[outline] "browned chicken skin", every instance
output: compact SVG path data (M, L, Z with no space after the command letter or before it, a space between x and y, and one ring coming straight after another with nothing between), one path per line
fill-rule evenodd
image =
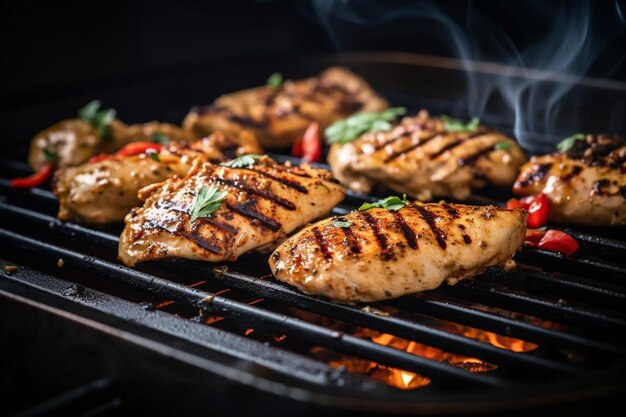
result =
M148 185L161 182L173 175L184 176L190 169L194 160L221 162L241 155L263 153L254 135L246 131L241 131L238 136L227 136L220 133L216 133L204 139L192 142L188 145L182 142L169 144L160 151L154 159L145 153L138 155L114 158L57 171L53 183L53 191L59 200L60 206L58 216L61 220L71 220L84 223L100 224L123 221L125 215L133 208L142 203L137 196L137 192Z
M77 166L88 161L91 157L100 153L112 153L131 141L149 141L155 133L163 134L175 142L193 139L192 135L177 126L168 123L150 122L142 124L127 125L116 119L108 125L111 132L110 140L104 140L92 125L81 119L67 119L55 124L39 133L32 139L28 159L29 163L35 170L49 162L46 153L55 155L55 165L59 167Z
M235 168L208 163L196 164L184 179L170 178L158 187L151 187L140 196L147 198L143 206L132 210L125 218L126 225L120 239L118 257L127 265L132 266L139 262L167 258L184 258L216 262L235 259L243 253L269 245L299 227L327 212L344 198L344 190L332 177L329 172L306 165L294 166L279 164L265 156L249 167ZM205 186L211 186L227 192L227 198L211 216L191 220L191 214L199 192Z
M259 87L228 94L218 98L212 105L191 111L183 123L184 127L198 135L204 135L217 130L226 132L235 131L243 128L250 129L257 134L263 148L271 149L289 146L301 136L312 120L319 121L322 129L337 120L359 111L379 111L388 107L388 103L374 92L364 79L344 68L332 67L315 77L296 81L286 80L278 90L267 86Z
M513 187L514 193L524 196L545 193L551 201L552 211L551 220L556 222L589 225L626 225L626 139L617 136L611 137L603 135L586 135L585 140L576 141L574 145L568 152L532 157L530 161L524 165Z
M484 186L488 183L508 187L513 183L519 167L525 160L524 153L515 141L498 132L479 126L477 130L470 132L449 132L444 129L444 120L430 115L423 109L416 117L405 117L398 126L388 132L369 133L348 144L335 144L331 146L328 160L334 175L347 187L357 192L368 193L378 185L423 200L430 200L436 197L453 197L460 200L468 198L473 190Z
M407 294L436 288L446 281L451 284L479 273L492 266L501 265L511 266L510 259L523 242L526 229L526 214L521 210L510 210L489 206L471 206L456 204L426 204L414 202L396 211L379 208L354 212L338 218L323 220L306 228L282 243L270 257L269 264L275 276L307 293L325 296L343 302L370 302L397 297ZM338 220L350 223L349 227L337 227L332 222Z

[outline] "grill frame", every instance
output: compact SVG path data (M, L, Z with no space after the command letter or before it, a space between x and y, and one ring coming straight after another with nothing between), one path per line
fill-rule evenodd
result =
M511 410L613 396L624 392L625 348L615 340L613 346L574 334L567 334L470 307L461 302L467 297L498 307L508 307L579 326L589 332L605 333L626 328L626 317L608 313L620 307L626 295L615 282L626 268L617 262L626 246L624 242L571 228L564 229L583 242L583 254L572 260L562 255L530 248L522 252L520 262L531 264L551 262L566 269L569 274L557 275L548 272L526 271L507 275L492 271L470 282L462 282L453 288L445 287L418 299L404 298L386 304L412 314L428 315L531 341L577 347L590 353L619 357L611 372L583 372L579 369L542 356L516 354L424 325L406 318L388 317L305 295L278 282L232 271L212 272L210 278L229 287L306 310L331 316L435 346L484 359L522 371L542 369L547 378L559 373L564 377L532 388L512 383L499 376L471 374L445 364L386 348L278 313L160 278L140 270L134 270L68 248L79 243L115 252L117 239L111 233L57 220L51 217L50 210L54 208L54 197L48 190L36 188L27 193L11 191L5 178L0 180L0 187L6 201L0 201L4 226L19 232L0 230L3 241L52 261L60 257L66 262L65 268L76 268L100 277L111 278L140 290L214 313L240 318L247 315L251 322L262 321L258 326L303 333L306 340L351 353L365 353L368 358L435 377L431 387L409 392L394 390L381 384L334 372L331 378L344 378L356 386L373 384L373 390L362 389L353 396L344 388L337 394L332 383L312 384L303 388L283 379L290 371L284 369L262 383L269 391L294 399L346 409L385 412L449 413L462 411ZM54 277L43 278L33 271L21 270L19 274L8 275L2 271L1 288L30 287L29 297L36 298L39 291L77 303L76 296L52 289L73 284ZM517 291L531 282L538 287L562 290L576 301L587 297L594 305L610 307L586 309L575 303L525 295ZM155 264L171 274L174 268L180 275L207 274L207 264L178 262ZM377 199L349 193L346 199L332 214L343 214L362 201ZM26 173L27 166L14 159L2 160L2 170L15 176ZM604 275L600 281L571 274L578 270L600 272ZM110 296L80 285L81 292L97 294L96 299ZM110 315L128 321L128 317L110 310ZM467 389L474 384L485 385L483 390ZM279 155L271 155L281 161L295 159ZM605 262L598 259L598 254L609 257L612 261ZM51 284L34 285L35 278ZM494 200L482 197L478 202L487 203ZM26 226L33 228L26 233L21 230ZM80 300L83 306L92 307L84 300ZM177 323L191 321L176 318ZM209 352L216 346L204 346ZM454 392L454 401L450 401L450 392ZM14 254L15 247L5 253ZM441 382L450 381L450 388ZM42 204L34 211L32 205ZM184 345L195 343L183 340Z

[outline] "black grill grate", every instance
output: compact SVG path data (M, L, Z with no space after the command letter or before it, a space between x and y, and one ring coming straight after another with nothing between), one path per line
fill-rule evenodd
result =
M275 379L289 378L292 385L302 381L310 392L324 392L331 387L335 404L360 408L374 400L386 410L421 405L427 399L442 406L501 400L502 406L513 407L530 398L543 398L552 392L590 392L607 394L597 386L606 386L608 391L623 389L622 372L625 364L626 347L620 337L626 328L624 241L570 228L565 230L576 237L583 247L573 258L528 247L516 256L519 268L509 273L491 269L475 279L422 294L371 305L371 309L335 303L303 294L271 278L264 254L246 254L236 262L217 266L191 261L159 262L133 270L115 263L118 230L99 230L55 219L56 199L48 190L37 188L27 192L11 190L7 179L28 172L27 165L10 160L2 161L0 212L2 216L2 259L22 265L23 269L13 274L3 273L6 279L76 300L76 291L63 292L64 285L91 276L94 287L114 280L140 294L130 297L118 289L104 289L104 296L118 301L119 313L141 306L162 331L173 333L184 341L199 344L196 334L222 328L235 339L214 340L203 347L226 352L277 372ZM412 391L395 390L355 374L334 370L306 353L313 345L432 378L431 385ZM299 311L385 333L498 365L496 372L473 373L453 365L384 346L353 334L349 325L342 331L327 327L320 321L307 319ZM519 353L457 334L436 324L445 320L537 344L537 350ZM349 193L345 201L332 212L339 215L356 207L364 197ZM166 299L174 302L177 308L193 312L186 317L172 317L167 308L151 311ZM174 330L181 321L195 327L188 335ZM271 341L275 335L286 335L297 347ZM225 318L214 326L200 324L213 315ZM295 370L299 363L313 370L299 374ZM51 273L57 277L42 279L35 270ZM241 330L254 329L255 337L245 338ZM251 342L259 350L256 355L249 355ZM85 293L91 293L90 285L77 285ZM557 325L545 327L541 320L548 320ZM63 259L63 268L56 267L57 259ZM347 404L346 398L364 400ZM80 300L90 306L89 296ZM528 315L542 319L527 321Z

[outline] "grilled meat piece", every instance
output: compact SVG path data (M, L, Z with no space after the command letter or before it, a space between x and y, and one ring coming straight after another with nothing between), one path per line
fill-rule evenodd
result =
M150 141L153 134L158 133L165 135L173 142L192 139L191 135L175 125L164 123L152 122L141 124L128 125L116 119L108 125L111 132L110 140L104 140L92 125L81 119L66 119L52 126L39 133L32 139L28 159L30 165L35 169L39 168L49 162L49 155L54 155L55 165L59 167L77 166L88 161L90 157L100 153L109 153L117 150L132 141Z
M243 130L237 137L217 133L188 145L182 142L171 143L160 151L154 159L146 154L113 158L57 171L53 183L53 191L59 200L60 206L58 216L61 220L72 220L84 223L100 224L123 221L124 217L132 208L142 203L137 196L137 192L148 185L161 182L172 175L185 176L196 158L206 161L221 162L241 155L262 152L253 134Z
M521 210L510 210L489 206L472 206L456 204L427 204L413 202L395 212L381 208L353 212L338 219L352 223L349 227L335 227L332 219L325 219L304 229L280 245L270 257L269 264L275 276L309 294L321 295L343 302L372 302L436 288L446 281L450 284L477 274L492 266L508 264L515 251L523 244L526 228L526 214Z
M423 109L416 117L405 117L398 126L388 132L369 133L348 144L335 144L331 146L328 160L334 175L347 187L357 192L368 193L376 186L382 186L411 196L421 200L430 200L434 197L453 197L460 200L467 199L473 189L483 187L488 183L508 187L514 182L519 166L525 162L524 153L515 141L498 132L479 126L474 132L447 132L442 119L431 116Z
M532 157L530 161L522 167L519 176L513 186L514 193L523 196L545 193L552 203L551 221L585 225L626 225L626 139L616 136L610 137L603 135L586 135L584 140L576 141L574 145L568 152Z
M131 267L139 262L165 258L186 258L216 262L235 259L247 251L267 246L299 227L327 212L344 198L344 189L334 180L329 172L306 165L294 166L280 164L264 156L249 167L235 168L207 163L195 165L185 178L171 178L158 187L150 187L144 194L150 194L143 206L132 210L125 218L126 225L120 239L118 258ZM191 221L191 215L199 192L204 185L216 187L227 192L227 198L211 216Z
M311 121L317 120L323 129L335 121L358 111L379 111L388 107L388 103L374 92L364 79L344 68L333 67L323 71L319 76L297 81L286 80L277 90L267 85L225 95L217 99L212 105L192 110L187 116L183 124L185 128L201 136L217 130L226 132L235 131L244 128L254 130L264 148L271 149L289 146L302 135Z

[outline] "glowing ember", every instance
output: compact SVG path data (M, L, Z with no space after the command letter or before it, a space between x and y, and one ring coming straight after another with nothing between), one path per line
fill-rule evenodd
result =
M514 352L528 352L537 349L538 345L523 340L500 335L495 333L453 323L449 323L450 325L449 331L483 342L488 343L499 348L513 351Z
M316 347L311 351L314 355L325 361L332 367L341 367L350 372L363 374L389 385L402 389L415 389L429 384L431 380L424 376L401 369L393 368L359 358L338 354L324 348ZM377 332L369 329L358 328L353 335L359 337L368 338L375 343L401 350L426 358L447 363L473 373L482 373L497 370L497 365L486 362L480 359L446 352L440 349L413 341L407 340L390 334ZM491 344L500 348L520 352L536 349L537 345L517 339L507 337L465 326L449 323L449 331Z

